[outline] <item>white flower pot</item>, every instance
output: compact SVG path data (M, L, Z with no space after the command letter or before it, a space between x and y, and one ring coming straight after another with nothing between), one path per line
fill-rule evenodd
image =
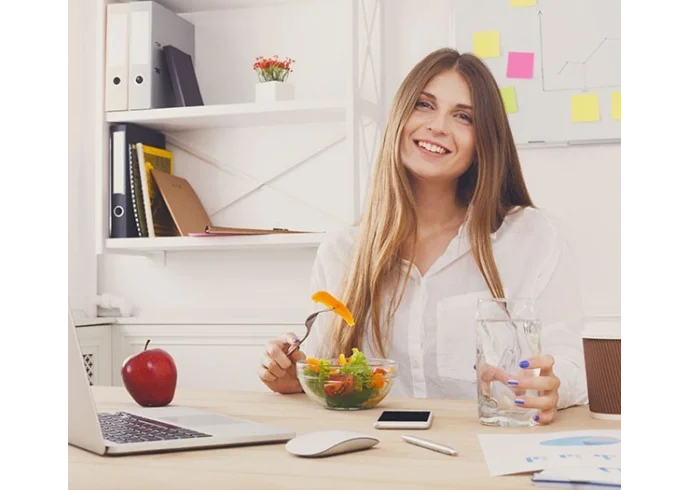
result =
M255 101L258 103L267 103L281 101L292 100L294 92L291 84L287 82L273 81L261 82L256 84L255 89Z

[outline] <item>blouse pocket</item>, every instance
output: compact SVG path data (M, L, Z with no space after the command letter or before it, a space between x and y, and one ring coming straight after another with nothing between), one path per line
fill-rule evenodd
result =
M440 377L476 382L476 375L474 367L476 360L476 333L475 321L478 299L491 297L490 292L477 292L448 297L440 300L437 306L437 368Z

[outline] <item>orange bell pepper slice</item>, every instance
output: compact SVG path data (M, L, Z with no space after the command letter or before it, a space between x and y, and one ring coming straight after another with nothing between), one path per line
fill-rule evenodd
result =
M312 300L319 303L323 304L329 308L335 313L342 317L349 326L354 326L355 323L352 315L348 308L340 301L327 292L325 291L318 291L312 295Z
M309 358L306 360L307 366L308 368L314 372L319 373L320 371L320 367L319 362L317 359L313 358Z
M375 373L374 373L371 379L370 384L374 389L380 389L384 387L385 381L384 374L380 373L381 372L377 372Z

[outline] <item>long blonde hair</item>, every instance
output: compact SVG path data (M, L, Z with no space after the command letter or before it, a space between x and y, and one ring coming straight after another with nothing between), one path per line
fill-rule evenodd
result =
M350 353L353 347L361 348L366 325L370 320L374 345L382 357L386 355L386 343L391 321L402 297L410 272L410 267L401 282L402 250L409 239L416 236L418 220L409 179L400 159L400 140L403 127L414 107L422 90L433 77L447 70L454 70L465 79L471 89L476 145L475 158L471 166L458 180L458 199L470 209L466 222L473 257L493 297L504 297L503 286L494 260L490 235L500 227L506 214L515 207L533 206L522 175L517 151L497 83L484 63L472 54L461 54L452 49L444 48L430 53L413 68L401 84L394 99L376 163L367 206L359 225L359 234L350 268L345 276L340 297L354 315L355 327L346 327L340 318L336 317L326 349L329 356ZM413 240L409 262L414 262L416 248ZM392 291L387 305L383 305L384 297Z

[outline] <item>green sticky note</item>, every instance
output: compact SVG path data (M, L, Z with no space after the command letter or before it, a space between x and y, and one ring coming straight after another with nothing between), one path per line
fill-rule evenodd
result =
M474 54L480 58L494 58L500 56L500 36L499 31L484 31L474 33L473 38L473 46Z
M613 92L611 95L611 118L617 120L621 120L621 92Z
M500 88L505 109L507 113L515 113L518 111L517 106L515 87L511 87Z
M510 0L510 6L513 7L519 7L534 6L537 4L537 0Z
M580 94L571 96L571 114L573 122L591 122L600 120L599 102L599 98L597 94Z

